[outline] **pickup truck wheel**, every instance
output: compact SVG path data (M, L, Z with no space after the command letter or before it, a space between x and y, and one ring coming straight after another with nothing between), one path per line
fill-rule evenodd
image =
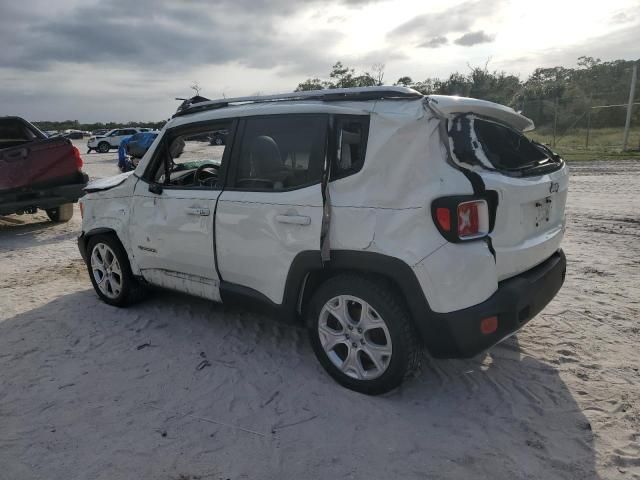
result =
M73 203L67 203L51 209L47 209L46 212L51 221L56 222L68 222L72 218L73 214Z
M108 153L110 149L110 144L107 142L103 141L98 144L96 150L100 153Z
M385 393L399 386L406 377L410 376L418 369L421 351L417 334L401 297L391 290L384 283L359 275L339 275L322 284L312 297L308 315L310 341L317 358L328 373L340 384L350 389L363 393L373 395Z
M133 276L127 255L119 241L112 235L97 235L90 238L87 247L87 265L91 281L98 296L106 303L119 307L127 306L138 301L144 296L145 288Z

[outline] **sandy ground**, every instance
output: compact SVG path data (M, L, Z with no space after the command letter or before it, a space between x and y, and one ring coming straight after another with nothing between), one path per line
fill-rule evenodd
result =
M69 224L53 225L42 215L0 219L0 479L218 479L343 478L640 479L640 216L640 163L627 162L573 164L565 248L569 261L567 281L557 298L517 336L472 360L434 361L425 356L420 375L395 392L382 397L368 397L343 389L333 382L315 360L303 329L288 326L240 307L226 307L165 291L126 311L102 304L92 290L74 241L81 225L78 213ZM93 178L117 173L113 153L84 155L87 170Z

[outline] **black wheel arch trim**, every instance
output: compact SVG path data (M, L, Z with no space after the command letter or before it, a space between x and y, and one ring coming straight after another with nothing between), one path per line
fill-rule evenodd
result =
M339 273L353 272L385 278L403 299L424 346L435 358L452 358L471 357L485 350L520 328L546 306L562 286L566 271L566 259L561 248L541 264L521 274L499 283L497 291L487 300L471 307L448 313L438 313L433 311L412 268L400 259L373 252L331 250L331 260L322 266L319 251L303 251L296 256L289 270L282 304L276 304L256 290L222 281L220 287L223 303L233 297L243 299L243 305L256 303L282 320L293 321L297 319L297 306L299 298L303 294L303 306L308 303L308 297L320 283ZM479 320L496 314L499 318L499 329L491 335L482 335L479 329ZM306 277L316 275L316 284L305 289Z
M397 258L374 252L342 250L331 250L331 259L322 265L319 249L299 252L292 262L287 276L282 303L277 304L256 290L222 280L220 284L220 293L223 302L236 301L255 303L265 306L279 317L287 321L295 321L299 316L298 307L301 300L303 309L316 285L309 285L308 278L312 275L317 283L338 273L347 271L383 277L392 282L404 300L414 322L422 321L431 311L421 286L412 268L405 262Z
M116 230L106 227L99 227L90 230L86 232L82 232L78 239L78 247L83 260L87 261L87 248L89 240L92 237L99 234L113 234L117 236Z

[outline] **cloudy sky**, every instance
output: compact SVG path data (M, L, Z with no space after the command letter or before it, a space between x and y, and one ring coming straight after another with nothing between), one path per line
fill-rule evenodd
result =
M168 117L177 106L174 96L190 96L189 86L196 80L202 87L202 94L209 98L290 91L306 77L325 77L336 59L364 71L375 63L385 63L385 82L390 83L407 74L416 80L467 70L469 65L483 65L490 59L489 68L516 73L524 78L537 66L574 65L578 56L587 55L608 59L640 59L640 3L636 0L535 0L294 0L92 0L0 0L0 104L4 114L19 114L31 120L62 120L99 121L156 120Z

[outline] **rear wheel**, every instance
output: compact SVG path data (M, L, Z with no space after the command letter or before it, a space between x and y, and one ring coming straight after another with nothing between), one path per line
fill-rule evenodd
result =
M317 358L328 373L340 384L355 391L372 395L385 393L399 386L405 378L413 374L419 368L420 348L416 332L401 298L383 282L356 275L342 275L333 278L321 285L312 298L308 315L310 339Z
M111 305L122 307L132 304L141 299L145 291L144 287L133 276L127 255L119 241L112 235L96 235L89 239L87 251L88 255L87 264L91 281L96 292L102 300Z
M110 144L107 142L103 142L100 142L97 147L97 151L100 153L108 153L110 149Z
M72 218L73 214L73 203L67 203L54 208L45 210L47 214L51 221L56 222L68 222Z

